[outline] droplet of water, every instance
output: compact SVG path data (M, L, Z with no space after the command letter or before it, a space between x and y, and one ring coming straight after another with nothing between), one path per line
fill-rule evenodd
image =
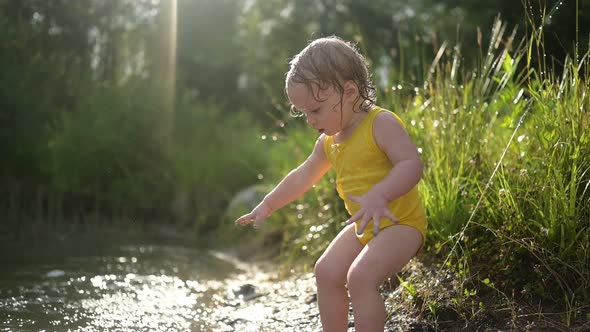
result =
M65 275L65 272L62 270L52 270L46 273L46 277L53 278L60 277Z

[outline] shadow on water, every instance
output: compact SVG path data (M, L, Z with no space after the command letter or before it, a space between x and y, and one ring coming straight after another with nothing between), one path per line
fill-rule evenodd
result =
M162 240L141 240L103 234L91 236L80 236L27 243L2 244L0 254L0 330L19 331L108 331L210 331L215 322L211 321L212 299L222 296L226 289L224 279L241 271L236 265L217 254L180 241Z

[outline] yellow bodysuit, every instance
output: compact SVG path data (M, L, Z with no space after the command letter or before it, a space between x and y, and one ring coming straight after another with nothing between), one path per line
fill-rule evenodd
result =
M339 195L344 201L346 209L350 215L354 215L360 208L359 204L348 199L347 195L362 196L385 177L391 170L393 166L385 153L381 151L374 139L373 132L373 123L376 116L381 112L388 112L394 115L398 122L403 125L401 119L392 112L375 106L363 119L351 135L341 143L334 143L334 136L326 136L324 143L324 150L336 173L336 188ZM427 225L426 216L418 190L416 186L407 193L389 204L389 208L392 214L399 219L399 224L410 226L417 229L425 240ZM373 221L370 221L362 234L358 235L359 220L355 225L357 236L363 245L368 243L373 237ZM381 218L379 228L382 229L394 225L392 221L386 218Z

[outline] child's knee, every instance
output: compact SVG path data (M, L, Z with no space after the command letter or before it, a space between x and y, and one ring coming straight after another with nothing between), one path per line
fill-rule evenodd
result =
M335 269L329 261L322 256L315 264L314 269L316 281L317 285L330 285L337 286L345 284L345 280L344 276L339 276Z
M378 281L374 280L370 272L359 268L351 267L348 272L347 277L347 283L348 289L352 296L358 292L364 292L370 290L378 289L379 285Z

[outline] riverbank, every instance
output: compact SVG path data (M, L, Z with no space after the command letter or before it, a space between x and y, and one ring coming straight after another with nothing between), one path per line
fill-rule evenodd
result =
M285 277L278 266L265 262L247 262L241 261L229 255L217 253L217 257L230 261L237 266L241 272L227 278L225 296L214 299L213 321L218 321L213 330L217 332L251 331L321 331L314 275L310 272L303 272L291 270ZM386 325L386 331L436 331L437 327L426 321L419 318L415 311L404 308L407 297L404 293L404 287L392 279L380 288L385 299L388 312L393 312ZM406 269L407 273L415 273L422 268L422 264L414 260ZM355 331L352 314L349 310L349 332Z
M268 271L273 267L269 265L262 267L239 262L240 268L243 272L226 280L227 286L226 297L215 299L216 308L213 313L218 324L213 330L218 332L249 331L321 331L314 275L310 272L292 272L288 277L280 277L278 271ZM387 322L386 331L437 331L437 327L426 321L419 318L414 311L404 307L407 297L403 294L405 289L393 280L384 284L381 289L386 302L388 312L394 312ZM421 264L417 261L411 263L407 271L421 269ZM349 332L355 331L352 314L349 310Z
M385 332L414 331L590 331L590 326L586 323L568 324L552 319L551 314L542 313L519 303L501 304L498 298L477 298L476 305L471 313L461 312L455 300L461 296L477 296L461 293L461 284L449 274L441 273L430 265L416 258L400 273L401 283L397 277L392 278L381 287L381 292L386 302L386 308L391 315L388 319ZM278 265L265 262L244 262L232 256L218 253L217 257L233 262L240 272L225 279L226 286L225 295L214 299L211 321L217 322L212 331L219 332L248 331L302 331L321 332L314 277L312 272L301 272L293 269L285 274ZM349 311L349 332L355 332L351 311Z

